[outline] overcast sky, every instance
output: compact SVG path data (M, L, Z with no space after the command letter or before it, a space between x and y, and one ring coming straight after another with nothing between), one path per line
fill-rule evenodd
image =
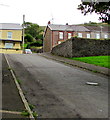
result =
M55 24L67 24L65 23L74 24L78 24L88 22L90 21L95 22L100 22L98 19L98 15L94 14L85 16L83 14L82 15L80 10L77 10L78 5L81 3L81 0L0 0L0 23L18 23L22 24L23 18L23 14L25 14L25 21L28 22L36 23L40 25L47 25L48 21L52 20L52 23Z

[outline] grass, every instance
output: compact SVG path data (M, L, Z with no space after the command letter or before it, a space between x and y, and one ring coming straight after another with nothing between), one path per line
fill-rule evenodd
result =
M22 111L21 115L25 116L29 116L30 115L28 111L27 110L23 110L25 111Z
M74 57L69 59L71 59L76 60L87 63L92 64L103 67L109 68L110 70L110 56L93 56L91 57Z

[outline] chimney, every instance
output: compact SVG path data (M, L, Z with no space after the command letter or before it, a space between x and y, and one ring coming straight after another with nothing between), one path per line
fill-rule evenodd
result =
M68 23L65 24L68 25Z
M48 24L51 24L50 20L49 22L48 20Z

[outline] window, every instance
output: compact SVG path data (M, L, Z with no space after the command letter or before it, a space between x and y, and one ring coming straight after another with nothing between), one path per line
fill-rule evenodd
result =
M2 37L2 32L0 32L0 40Z
M72 33L68 33L68 38L69 40L72 36Z
M59 32L59 39L63 39L63 32Z
M13 48L13 43L7 43L9 42L5 43L5 48Z
M106 35L105 33L104 38L107 39L108 37L107 33Z
M61 41L58 41L58 44L61 44Z
M96 35L96 39L100 39L100 34L98 32Z
M90 34L87 34L87 38L90 38Z
M78 37L81 37L82 39L82 33L78 33Z
M10 39L12 39L12 32L8 32L7 34L7 38Z

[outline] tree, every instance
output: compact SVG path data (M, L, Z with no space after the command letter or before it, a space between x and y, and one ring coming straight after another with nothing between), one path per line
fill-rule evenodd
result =
M100 15L99 19L103 21L101 22L104 22L110 24L110 1L108 0L104 0L108 2L98 2L101 0L90 0L90 2L85 2L88 0L84 1L86 0L82 0L82 4L78 5L78 9L81 10L82 14L86 15L88 13L93 13L94 12Z
M39 25L28 22L27 22L23 25L25 25L25 34L30 34L34 39L38 37L36 36L39 36L41 34L43 30L41 29Z
M33 42L33 38L30 34L26 34L25 39L24 37L25 41L26 42Z

